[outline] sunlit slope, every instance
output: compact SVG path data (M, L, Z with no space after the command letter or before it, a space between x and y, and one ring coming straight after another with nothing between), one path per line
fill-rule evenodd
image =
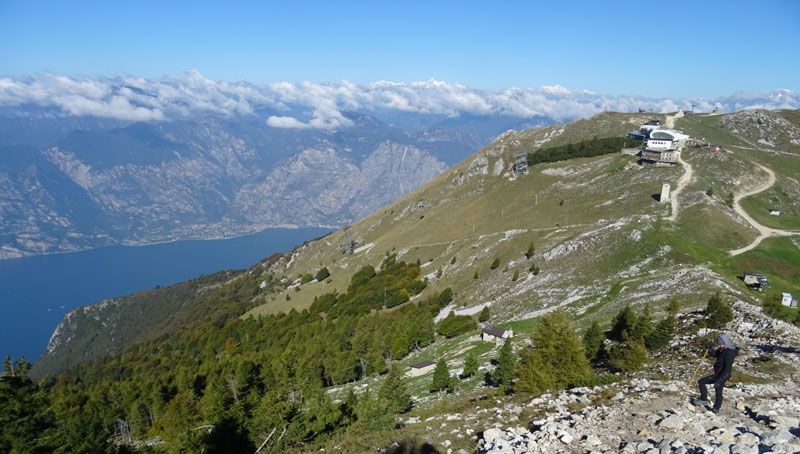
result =
M754 156L743 153L716 154L706 149L687 149L682 156L694 167L694 177L679 199L679 215L675 223L663 220L672 212L669 204L657 202L663 182L675 186L684 168L638 167L635 157L616 154L532 166L527 173L515 174L512 168L515 154L598 137L621 136L654 116L647 114L606 113L573 123L504 134L493 143L413 193L348 228L302 246L268 270L285 278L289 288L283 293L260 298L261 305L249 312L248 316L309 307L315 296L335 290L344 291L352 274L366 264L377 265L387 252L397 252L400 260L419 261L430 282L423 295L449 287L456 291L455 308L476 307L488 303L504 319L526 318L560 305L578 314L600 314L599 307L666 301L674 295L683 296L687 304L698 303L718 288L750 297L735 278L737 271L725 251L748 244L758 233L725 204L727 193L759 185L763 178L753 164ZM723 143L748 143L718 125L691 116L675 125L686 130L703 128L703 135ZM323 266L331 271L329 280L293 285L303 273L315 274ZM774 155L775 165L795 165L794 156ZM536 252L529 260L524 253L532 242ZM356 241L353 255L345 246ZM500 264L495 270L490 267L496 258ZM530 271L535 265L541 272L537 275ZM784 285L797 285L791 277Z

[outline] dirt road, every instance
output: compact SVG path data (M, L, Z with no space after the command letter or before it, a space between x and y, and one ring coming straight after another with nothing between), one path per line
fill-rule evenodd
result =
M760 193L768 189L774 185L776 181L775 173L770 169L760 164L755 164L768 174L768 180L765 184L750 191L736 195L734 199L734 210L741 216L754 228L759 231L759 236L750 244L742 248L729 251L730 256L735 256L748 251L756 247L766 238L774 236L783 236L800 235L800 232L774 229L763 226L754 220L741 206L740 202L743 198Z
M678 196L689 183L691 181L693 174L692 166L687 162L679 158L679 162L683 165L685 171L679 180L677 186L670 196L671 206L671 215L665 219L669 221L675 221L677 217L679 208L678 200Z

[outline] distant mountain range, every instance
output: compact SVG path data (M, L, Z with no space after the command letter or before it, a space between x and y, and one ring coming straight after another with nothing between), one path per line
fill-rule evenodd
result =
M800 107L800 95L786 90L754 95L741 93L715 100L671 100L641 97L607 96L555 86L535 89L479 90L444 82L352 84L348 82L317 84L307 82L264 85L209 80L195 71L159 80L132 78L75 79L54 74L21 79L0 78L0 259L72 251L117 244L142 244L182 239L226 237L278 226L344 226L412 191L510 129L521 130L589 116L604 110L736 110L749 107L792 108Z

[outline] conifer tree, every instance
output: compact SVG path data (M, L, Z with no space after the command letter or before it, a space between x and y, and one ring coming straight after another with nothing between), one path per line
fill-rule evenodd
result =
M605 335L603 331L596 320L595 320L589 328L585 332L582 339L586 357L591 361L599 358L605 337Z
M399 366L394 363L391 367L387 376L379 390L378 395L379 399L383 400L388 409L392 413L404 413L410 410L413 406L413 402L402 377L402 374Z
M200 423L200 413L197 407L197 402L192 392L186 391L175 396L170 402L164 415L159 420L163 426L165 443L168 452L177 454L187 452L203 452L203 432L194 430Z
M496 368L491 374L491 378L494 383L499 386L504 386L507 392L511 392L513 384L514 372L516 361L512 348L512 344L510 339L506 339L499 352Z
M621 341L627 340L630 337L631 333L635 328L637 321L636 315L630 306L625 306L616 316L610 333L611 337L616 340Z
M640 315L636 319L634 327L629 334L629 338L635 340L643 340L649 337L652 333L654 328L653 327L652 316L650 312L649 305L645 304Z
M449 370L446 363L445 359L440 359L437 363L434 371L432 380L431 391L436 391L436 392L447 389L451 388L451 380Z
M356 421L352 425L348 427L347 431L357 436L361 436L379 433L383 431L391 429L395 423L395 418L382 403L380 399L367 389L364 393L359 396L355 409Z
M203 397L200 400L200 410L204 421L210 424L215 424L224 418L226 408L227 398L222 385L212 381L207 384Z
M519 391L535 393L544 391L549 389L582 385L589 381L592 371L583 348L583 343L577 334L569 318L561 311L555 311L540 317L540 322L532 336L533 346L523 349L520 353L520 359L516 370L518 378L516 387Z
M666 347L674 337L676 325L676 320L671 314L657 324L652 334L645 339L645 345L648 350L657 350Z
M533 242L531 242L525 254L526 258L530 259L534 254L534 247Z
M15 376L15 372L14 368L13 361L10 355L7 355L4 360L3 363L3 371L2 375L13 376L11 377Z
M673 316L677 315L680 311L681 306L679 298L676 294L675 296L673 296L668 304L667 311L669 315Z
M707 327L716 329L724 327L724 325L733 320L733 311L728 303L723 300L719 292L718 292L709 298L705 312Z
M474 353L470 352L467 356L465 360L463 369L462 373L462 377L465 378L470 377L476 373L478 368L478 362L477 357Z
M476 270L473 276L473 279L477 280L479 277L478 271Z
M450 264L452 265L456 263L456 258L455 256L451 259Z
M500 263L500 259L499 258L495 258L490 267L493 270L499 267Z
M516 269L512 278L512 281L517 281L519 277L519 271L517 270Z
M478 318L479 322L487 322L490 318L491 316L489 306L484 306L484 307L481 311Z
M642 339L629 339L624 342L615 344L609 351L609 363L614 367L624 372L628 372L638 370L646 363L649 358L646 348Z

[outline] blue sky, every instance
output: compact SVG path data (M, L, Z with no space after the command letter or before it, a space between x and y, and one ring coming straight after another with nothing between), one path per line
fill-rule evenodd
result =
M348 80L353 82L442 80L490 90L558 84L574 90L584 89L611 95L635 94L662 97L717 97L739 90L755 92L784 88L800 92L800 1L654 2L430 2L276 2L83 1L55 2L3 0L0 4L0 75L15 78L33 74L52 73L80 76L126 75L157 78L195 68L211 79L260 83L306 80L316 82Z

